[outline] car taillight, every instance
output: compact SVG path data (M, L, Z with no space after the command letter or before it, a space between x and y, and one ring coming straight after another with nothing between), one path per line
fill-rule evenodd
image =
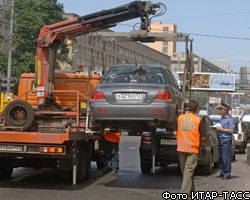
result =
M141 143L143 143L146 144L144 143L150 144L151 142L151 133L149 132L143 132L141 135Z
M94 91L92 95L92 99L98 100L105 99L105 97L102 91Z
M160 91L157 95L155 99L158 100L170 100L171 98L171 94L168 92L164 92Z

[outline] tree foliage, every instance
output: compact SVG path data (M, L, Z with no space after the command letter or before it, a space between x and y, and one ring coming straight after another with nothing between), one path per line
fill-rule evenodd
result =
M0 73L2 74L6 74L7 69L6 65L7 67L7 58L5 54L1 52L0 53ZM0 32L0 44L3 42L4 38L2 34Z
M63 20L63 5L57 2L57 0L15 0L15 11L14 36L13 45L14 49L13 53L12 76L18 76L24 72L34 72L35 66L36 44L36 40L39 34L40 30L43 26L55 23ZM64 47L63 45L64 51L60 51L65 54L59 57L65 60L68 52L65 45Z

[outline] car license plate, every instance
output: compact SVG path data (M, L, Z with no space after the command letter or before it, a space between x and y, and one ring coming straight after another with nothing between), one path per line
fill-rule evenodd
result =
M116 93L115 94L114 93L116 100L123 101L130 100L139 101L144 99L145 95L145 93Z
M174 139L161 139L160 142L161 145L176 145L176 140Z
M23 151L23 147L18 145L12 145L4 144L0 144L0 151L3 152L8 152L6 151L15 152L22 152Z

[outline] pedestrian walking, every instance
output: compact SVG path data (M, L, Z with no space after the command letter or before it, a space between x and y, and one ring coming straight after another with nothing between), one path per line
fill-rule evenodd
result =
M119 145L121 134L122 133L118 130L105 130L103 134L103 139L104 137L103 144L104 156L106 161L105 163L105 167L102 171L103 173L107 173L111 171L113 172L111 173L117 174L119 169Z
M226 179L230 179L231 175L231 171L232 153L232 140L234 128L235 124L233 119L229 112L232 108L227 104L223 102L221 102L221 104L216 108L220 111L221 118L218 125L215 127L217 131L217 134L219 142L219 163L220 173L218 177L220 177L225 180Z
M177 150L179 153L179 158L181 170L183 178L182 182L181 191L182 193L186 193L190 199L191 191L195 191L194 178L194 174L198 161L198 155L200 144L200 126L201 118L196 115L198 111L198 102L194 100L191 100L188 105L188 112L179 116L177 123Z

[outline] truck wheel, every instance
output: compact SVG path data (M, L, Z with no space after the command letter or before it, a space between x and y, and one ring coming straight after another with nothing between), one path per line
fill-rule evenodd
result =
M88 170L87 169L89 163L88 163L89 161L87 157L87 152L85 148L83 147L81 147L80 152L78 163L77 172L77 181L81 182L85 180L86 178L86 174Z
M91 171L91 147L88 145L87 144L88 150L86 152L86 172L85 179L88 179L90 177Z
M152 164L147 162L141 161L140 164L141 172L145 174L150 174L152 168Z
M1 163L0 166L0 180L5 179L7 179L11 177L13 171L13 167L5 163Z
M35 118L34 110L33 109L31 105L27 102L23 100L16 100L9 102L4 111L3 115L7 126L18 126L23 127L23 131L27 130L32 124Z

